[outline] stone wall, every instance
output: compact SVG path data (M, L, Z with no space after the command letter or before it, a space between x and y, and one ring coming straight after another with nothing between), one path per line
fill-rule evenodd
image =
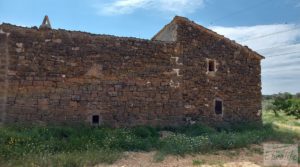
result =
M246 121L260 121L260 116L258 112L261 108L260 61L255 55L247 49L222 38L218 39L214 36L201 30L188 22L181 22L179 18L176 22L176 33L177 42L168 42L130 38L125 38L103 35L95 35L87 33L61 30L39 30L35 28L25 28L4 24L0 26L0 30L4 33L0 34L1 76L1 85L7 86L6 92L1 94L1 104L6 104L2 116L7 123L17 122L28 123L91 123L92 115L99 115L100 123L116 127L121 126L149 125L158 126L174 126L197 122L215 125L219 124ZM224 107L223 115L216 115L214 111L214 102L216 98L222 99ZM207 58L216 60L218 70L214 73L207 73Z
M247 48L240 45L228 39L192 22L192 23L184 19L180 19L176 21L178 25L177 32L177 39L182 49L182 54L180 58L185 67L183 71L184 92L183 96L185 105L191 105L193 109L188 110L193 115L193 118L199 122L208 122L215 124L221 122L225 123L240 122L261 122L261 69L260 62L263 57ZM214 99L222 99L224 111L222 115L216 115L214 111ZM216 61L216 72L207 72L207 63L208 59Z
M7 42L8 34L7 34L0 30L0 124L1 124L5 121L4 119L6 116L6 104L7 100L8 82L7 76L8 66L8 51Z

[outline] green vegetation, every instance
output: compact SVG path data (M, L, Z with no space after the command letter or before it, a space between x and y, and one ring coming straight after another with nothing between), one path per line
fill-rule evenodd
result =
M206 162L202 160L193 160L193 165L196 166L200 166L204 164Z
M96 128L81 126L83 127L39 127L9 126L4 127L0 127L0 166L4 165L5 166L68 166L68 164L72 164L71 166L93 165L101 163L112 163L120 157L123 151L148 151L155 148L158 144L159 133L153 128L145 127L138 127L131 129L113 129L101 127Z
M276 116L273 112L269 111L265 111L264 113L263 111L263 117L264 123L268 123L271 124L269 123L278 124L282 124L291 126L300 127L300 122L299 118L298 121L295 116L287 115L287 114L283 112L279 112Z
M300 97L299 99L300 94L293 95L289 93L280 93L278 94L266 96L263 98L265 99L263 103L264 109L268 111L273 111L276 117L277 116L280 115L277 113L281 112L285 112L288 115L294 116L296 119L300 119Z
M197 125L179 128L166 128L174 133L165 138L159 138L159 131L164 129L157 129L149 127L138 127L130 129L113 129L101 127L97 128L85 127L38 127L8 126L0 128L0 166L76 166L93 165L101 163L112 163L121 157L123 151L145 151L156 150L158 151L154 158L158 161L162 161L165 155L171 154L176 155L211 152L216 150L237 148L244 147L250 144L257 143L268 140L292 143L296 140L299 141L300 135L291 131L284 130L267 123L261 127L250 125L236 126L224 129L218 130L201 125ZM271 119L273 118L266 114L265 119Z
M257 127L244 125L243 127L237 127L236 130L233 126L230 130L227 129L220 132L217 131L197 136L191 136L184 133L177 133L166 138L161 140L159 150L160 151L166 154L181 155L188 153L205 153L218 150L238 148L244 147L254 143L257 144L269 140L282 142L287 143L292 143L296 140L300 140L300 134L288 130L284 130L279 127L270 124L266 124L262 127Z
M4 166L34 166L34 167L38 166L42 167L53 166L61 167L59 166L70 167L93 166L97 164L103 163L107 163L110 164L114 162L121 157L121 153L117 151L107 150L102 150L94 151L88 150L90 151L78 152L80 151L66 152L62 152L55 154L45 153L37 154L31 153L33 154L25 154L27 155L17 157L14 159L2 161L1 164L4 164Z

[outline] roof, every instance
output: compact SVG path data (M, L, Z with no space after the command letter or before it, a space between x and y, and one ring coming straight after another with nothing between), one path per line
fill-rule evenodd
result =
M240 44L235 42L236 41L231 40L228 38L224 37L224 36L217 33L209 29L194 22L184 17L179 16L175 16L173 20L157 33L152 39L153 40L158 36L166 29L170 26L175 23L176 24L185 23L190 25L195 28L200 30L209 34L213 37L218 39L222 39L231 44L232 45L237 45L237 46L242 48L249 52L254 54L257 58L262 59L266 58L265 57L254 51L247 46L244 46Z

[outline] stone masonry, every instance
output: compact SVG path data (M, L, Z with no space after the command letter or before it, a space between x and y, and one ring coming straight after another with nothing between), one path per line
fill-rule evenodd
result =
M6 24L0 25L0 95L1 123L31 123L68 124L81 123L113 126L113 127L142 125L161 126L177 126L196 123L200 123L212 125L220 125L228 123L261 122L261 73L260 62L263 57L255 52L193 22L178 16L150 40L102 35L97 35L81 32L49 29L27 28Z

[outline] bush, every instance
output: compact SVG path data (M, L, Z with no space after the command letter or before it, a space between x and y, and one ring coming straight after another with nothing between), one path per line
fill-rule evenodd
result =
M11 167L18 166L51 166L72 167L91 166L98 165L96 164L104 163L111 164L120 158L123 155L120 152L111 150L99 150L97 151L75 152L66 153L50 154L29 154L23 157L7 162L1 162L6 164L4 165L7 166L13 166Z
M179 134L175 135L172 135L163 139L160 144L161 145L160 150L162 152L170 154L182 155L186 153L191 153L200 152L209 151L209 148L211 148L211 144L207 136L202 136L190 137L183 134Z
M210 133L203 134L199 136L191 136L181 133L175 134L163 139L160 144L159 150L164 153L171 154L182 155L186 153L195 153L212 151L213 150L228 149L244 147L250 144L259 143L267 139L278 140L278 136L282 135L284 134L277 135L277 131L276 133L271 125L267 125L258 127L252 124L248 125L244 125L237 129L239 130L231 129L230 128L225 131ZM250 127L247 131L246 127ZM189 134L189 131L186 132Z
M206 125L200 125L194 124L196 125L192 125L188 126L178 129L178 131L176 132L183 133L188 136L197 136L209 134L214 133L216 133L216 129L213 128Z
M285 113L286 111L287 115L295 116L297 119L300 119L300 100L296 100L294 99L289 101L291 101L291 106L287 109L286 109Z
M153 137L158 137L159 135L158 131L154 128L149 126L137 126L139 127L134 127L132 130L135 135L142 138Z
M143 150L147 151L154 147L158 141L158 136L152 136L149 134L151 136L146 137L145 136L141 137L136 135L129 130L121 129L117 129L112 131L104 138L103 142L103 146L106 148L114 149L118 149L130 151L136 151ZM148 134L147 131L145 134Z
M216 129L212 127L210 127L206 125L198 124L193 124L195 125L191 125L179 127L170 127L158 128L159 131L170 131L176 133L182 133L188 136L197 136L206 134L215 133L216 131Z
M269 104L265 104L265 109L274 111L275 115L275 116L279 116L278 112L283 111L288 115L294 116L298 119L300 119L300 101L295 94L295 96L294 96L288 93L280 93L276 95L274 95L273 100L273 102Z

